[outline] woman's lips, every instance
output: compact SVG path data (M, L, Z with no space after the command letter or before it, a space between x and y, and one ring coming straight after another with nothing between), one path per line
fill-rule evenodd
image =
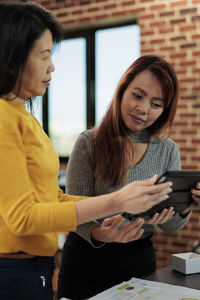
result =
M141 124L146 122L146 121L136 116L132 115L131 116L132 120L137 124Z
M48 87L50 84L50 80L46 81L43 81L44 84Z

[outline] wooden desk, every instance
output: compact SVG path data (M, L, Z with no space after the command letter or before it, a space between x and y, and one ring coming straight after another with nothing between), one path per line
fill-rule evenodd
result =
M190 274L186 275L181 273L174 270L173 270L171 266L169 266L164 268L156 270L156 272L148 276L142 278L148 280L161 282L169 284L177 285L186 287L200 290L200 273L194 274Z

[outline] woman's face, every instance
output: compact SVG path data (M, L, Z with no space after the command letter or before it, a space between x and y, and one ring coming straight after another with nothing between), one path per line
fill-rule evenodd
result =
M22 75L21 88L18 97L24 100L28 98L38 96L42 96L45 92L50 83L51 78L51 74L54 70L54 66L51 60L51 55L53 48L52 34L51 34L50 30L46 29L40 38L36 41L34 46L30 52ZM14 94L17 94L19 81L18 81L14 89Z
M140 131L145 129L151 125L159 118L162 113L164 109L164 103L161 85L155 76L149 70L145 70L138 74L131 82L128 86L123 95L121 103L121 115L124 123L129 130L134 131Z

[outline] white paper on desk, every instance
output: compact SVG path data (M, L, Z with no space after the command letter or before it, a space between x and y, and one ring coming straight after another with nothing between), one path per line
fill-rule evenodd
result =
M167 284L146 280L136 278L132 278L130 281L124 282L109 289L89 299L100 300L100 299L105 300L124 300L128 299L139 300L180 300L200 300L200 290L193 289Z

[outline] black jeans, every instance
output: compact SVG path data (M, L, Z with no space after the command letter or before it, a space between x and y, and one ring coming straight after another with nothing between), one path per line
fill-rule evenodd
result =
M151 240L152 234L147 238L142 239L125 244L119 243L109 243L100 248L94 248L87 242L76 234L74 233L70 233L64 246L58 282L58 299L64 297L77 300L87 299L111 287L124 281L130 280L133 277L138 277L149 274L155 271L156 267L155 254Z
M0 299L3 300L53 300L52 278L54 270L54 261L53 257L37 257L32 258L28 259L22 259L0 258Z

